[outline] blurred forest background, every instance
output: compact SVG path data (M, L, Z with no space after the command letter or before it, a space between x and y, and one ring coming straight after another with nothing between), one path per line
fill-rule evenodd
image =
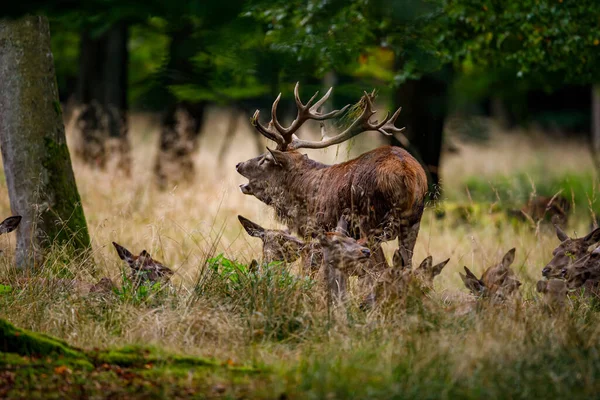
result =
M168 2L150 1L141 5L133 1L31 2L13 6L15 15L34 8L50 16L52 44L61 102L76 141L71 154L98 168L106 168L114 160L119 169L130 173L131 147L128 135L134 115L152 115L160 126L159 148L153 165L155 182L163 189L194 177L192 154L197 149L199 136L213 134L206 110L216 107L231 110L223 143L212 150L222 162L236 133L258 107L266 120L275 96L282 91L288 119L296 115L291 93L294 83L300 81L303 95L335 85L332 108L355 102L364 90L378 89L381 109L404 107L398 124L406 127L407 143L391 137L391 144L406 146L426 167L432 187L438 188L441 155L460 152L459 141L494 147L494 126L502 141L511 141L510 132L524 132L539 143L575 141L589 148L592 157L600 150L600 97L596 89L600 36L597 2L590 0L577 2L557 0L507 2L468 0L395 1L377 0L339 1L308 0L203 2L176 0ZM486 190L487 182L474 177L465 178L472 195L492 200L504 191L530 193L532 180L523 174L504 185L501 178L495 191ZM561 189L578 190L577 198L587 204L594 180L586 169L584 183L565 185L568 173L553 182L539 182L548 196ZM544 164L528 172L544 177ZM264 151L264 145L256 137L256 153ZM521 157L518 143L513 158Z

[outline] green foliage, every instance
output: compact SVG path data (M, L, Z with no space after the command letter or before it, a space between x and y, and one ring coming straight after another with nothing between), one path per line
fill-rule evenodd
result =
M499 2L484 2L477 0L446 1L445 8L448 24L448 34L445 43L456 59L464 61L464 68L471 64L487 69L506 68L515 72L514 78L524 78L549 88L560 86L566 82L579 83L591 83L597 80L600 53L597 46L600 45L600 25L597 20L600 13L600 3L594 0L579 1L543 0L534 0Z
M316 282L307 277L300 277L292 274L286 266L280 263L274 263L262 266L255 271L250 271L247 265L227 259L222 255L207 260L206 269L196 285L196 294L203 296L215 296L231 307L248 321L248 327L251 337L262 338L286 339L293 335L298 335L307 330L312 321L307 315L307 311L314 300L311 295Z

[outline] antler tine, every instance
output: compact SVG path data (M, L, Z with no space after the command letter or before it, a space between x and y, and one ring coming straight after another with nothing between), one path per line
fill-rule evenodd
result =
M283 137L277 132L272 130L272 120L269 124L268 127L264 127L259 120L260 111L257 109L254 114L250 121L251 123L261 134L269 139L274 141L278 143L283 143L284 141Z
M293 138L288 148L293 149L307 148L316 149L322 148L341 143L365 131L377 131L388 136L400 132L405 128L397 128L394 124L402 109L399 109L390 117L388 112L382 122L370 122L370 119L376 112L373 105L374 92L370 93L365 92L361 100L364 101L364 107L360 116L353 121L342 133L328 139L324 139L319 142L301 140L296 137ZM401 138L402 143L406 142L405 138ZM345 111L348 106L346 106L341 112Z
M334 110L328 113L322 113L318 111L329 98L333 88L329 89L326 94L313 105L313 103L319 93L318 91L310 98L306 104L303 104L299 95L299 83L296 83L294 90L294 96L298 111L296 117L289 127L286 128L281 125L277 119L276 114L276 108L277 104L275 102L272 111L273 124L280 135L284 139L285 143L281 146L283 150L294 140L293 135L307 120L313 120L322 121L328 119L334 118L346 111L349 106L347 106L340 110Z
M333 88L334 87L330 87L330 88L322 98L314 104L315 105L311 107L311 111L318 112L319 108L328 100L332 92ZM318 92L315 94L316 95Z

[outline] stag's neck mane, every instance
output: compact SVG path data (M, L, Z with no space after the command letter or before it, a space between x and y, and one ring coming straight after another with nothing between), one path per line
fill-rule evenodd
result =
M319 215L322 199L319 194L320 189L323 185L327 185L331 178L328 172L332 167L338 166L341 164L329 165L305 157L300 164L291 168L286 172L281 181L283 190L273 200L273 205L276 211L277 217L291 229L297 232L301 237L306 238L315 230L317 226L321 226Z

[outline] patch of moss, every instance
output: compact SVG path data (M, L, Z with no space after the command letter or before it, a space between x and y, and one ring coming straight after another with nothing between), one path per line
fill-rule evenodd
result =
M80 365L85 365L91 368L91 364L87 360L87 356L82 352L73 348L66 343L55 338L41 334L17 328L5 320L0 319L0 351L3 353L13 353L22 356L63 356L63 357L81 361Z

